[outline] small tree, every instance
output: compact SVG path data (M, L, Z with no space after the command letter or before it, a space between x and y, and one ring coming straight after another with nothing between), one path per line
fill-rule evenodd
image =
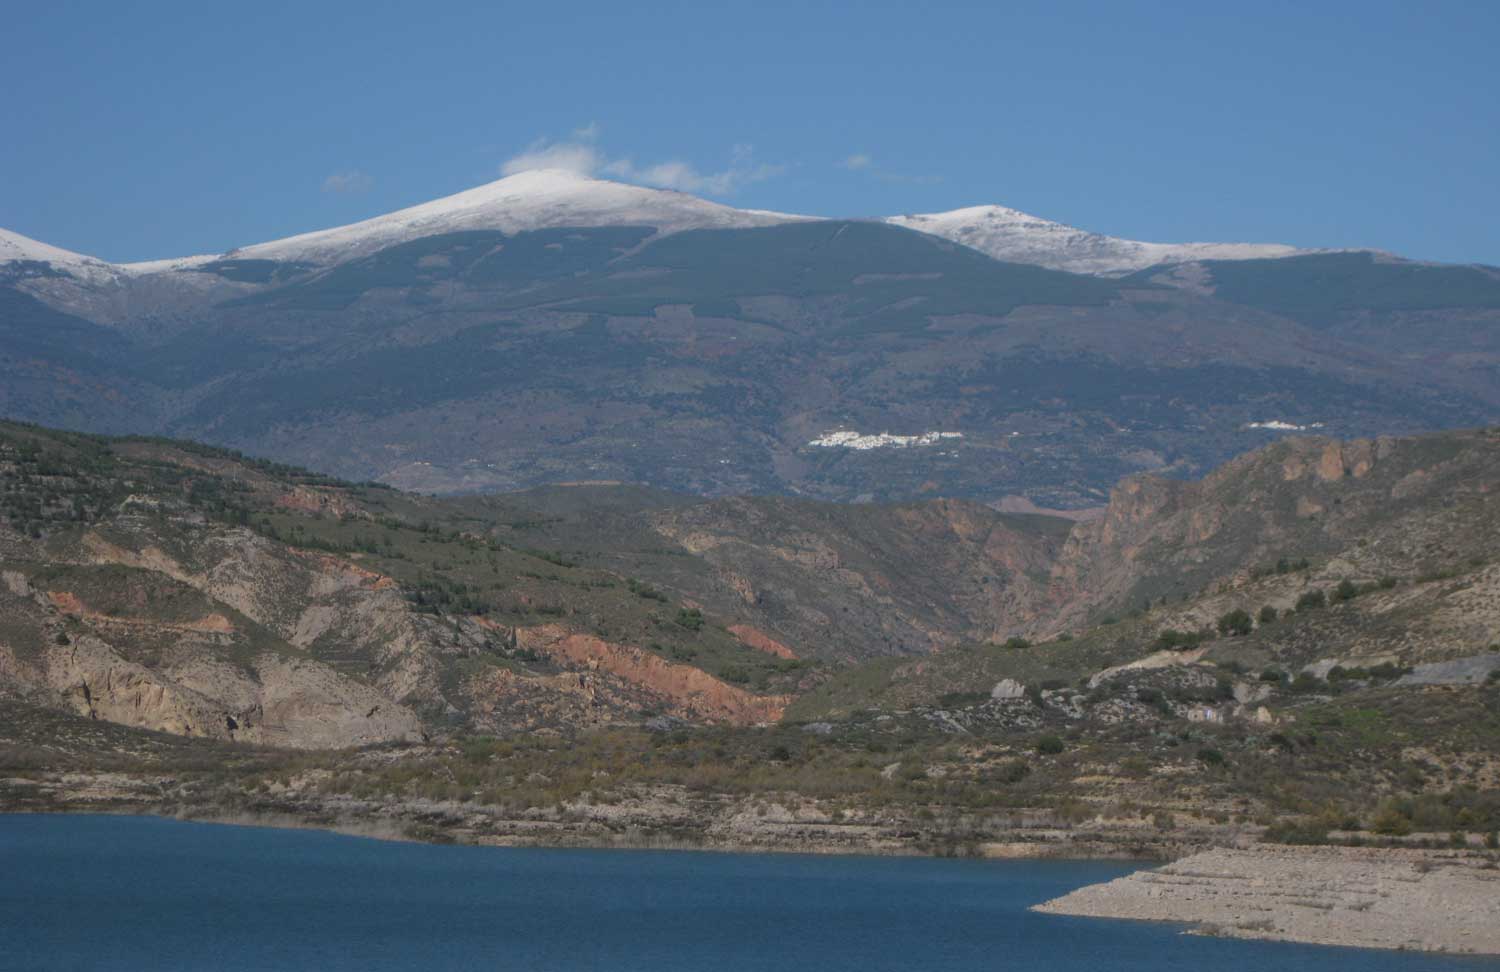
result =
M1165 629L1159 633L1154 646L1164 650L1188 650L1197 646L1203 640L1199 632L1187 631L1180 631L1173 629Z
M1036 746L1037 751L1042 754L1049 755L1056 755L1062 753L1065 749L1065 745L1062 739L1055 735L1046 735L1038 739Z
M1228 636L1241 636L1249 634L1253 629L1253 622L1250 615L1244 609L1236 609L1222 615L1217 622L1217 629L1220 634Z
M1296 602L1296 610L1301 611L1323 608L1327 605L1327 599L1325 593L1320 589L1314 589L1303 593Z
M1259 610L1258 619L1259 624L1264 625L1274 623L1278 617L1278 611L1273 605L1265 605Z
M1355 598L1360 593L1358 587L1350 580L1346 578L1342 580L1335 589L1332 595L1331 599L1333 603L1340 603L1349 601Z

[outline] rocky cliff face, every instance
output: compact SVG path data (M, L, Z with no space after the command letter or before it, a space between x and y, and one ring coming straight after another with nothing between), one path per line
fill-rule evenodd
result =
M10 570L0 604L7 616L9 637L0 640L0 673L11 690L57 703L87 717L166 732L295 748L338 748L382 742L418 740L422 728L414 712L382 693L286 646L258 637L244 617L237 622L218 612L183 624L142 613L128 614L95 608L72 590L39 589L18 572ZM114 576L112 582L150 584L146 578ZM83 583L97 585L98 579L84 575Z
M1500 477L1500 435L1482 431L1429 437L1339 441L1316 437L1289 439L1234 460L1198 482L1182 482L1147 475L1126 480L1114 490L1104 516L1074 527L1053 566L1045 602L1057 612L1051 619L1038 618L1031 629L1045 635L1075 627L1108 611L1121 612L1154 602L1182 600L1211 586L1290 562L1339 555L1353 575L1367 579L1473 556L1483 557L1495 523L1495 484Z

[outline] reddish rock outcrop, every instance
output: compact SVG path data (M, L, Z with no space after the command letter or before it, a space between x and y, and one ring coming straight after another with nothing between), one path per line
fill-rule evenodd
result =
M792 649L755 628L749 625L742 624L730 626L726 629L732 634L743 644L747 646L774 656L786 659L794 659L798 657Z
M695 667L672 663L639 648L610 643L591 635L570 632L557 624L517 630L517 646L538 652L567 667L606 673L656 696L685 716L710 722L744 725L770 723L779 720L791 699L785 696L759 696L725 682Z

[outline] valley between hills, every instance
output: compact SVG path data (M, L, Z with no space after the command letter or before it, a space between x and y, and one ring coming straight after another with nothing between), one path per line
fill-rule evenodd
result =
M0 798L8 810L109 810L326 826L386 836L485 843L686 846L1040 856L1168 857L1244 841L1493 848L1500 825L1500 564L1493 560L1500 434L1484 430L1349 442L1295 437L1246 455L1195 483L1141 476L1120 483L1101 515L1080 521L950 501L842 506L776 497L703 499L626 487L560 487L512 495L434 498L338 480L185 442L89 436L9 423L0 430Z

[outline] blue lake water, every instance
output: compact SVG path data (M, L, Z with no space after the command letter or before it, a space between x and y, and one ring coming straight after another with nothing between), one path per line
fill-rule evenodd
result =
M890 970L1151 970L1155 972L1498 970L1500 961L1209 939L1184 935L1174 926L1036 915L1026 907L1076 887L1126 873L1131 865L1093 862L1001 862L669 852L487 849L388 843L316 832L206 825L140 817L0 815L0 968L8 970L497 970L703 972Z

